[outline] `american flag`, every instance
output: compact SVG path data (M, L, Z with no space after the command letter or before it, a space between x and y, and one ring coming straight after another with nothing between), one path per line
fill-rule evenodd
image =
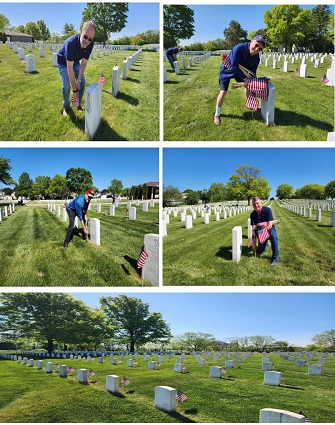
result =
M22 65L26 64L26 60L24 58L21 62L21 64L24 64Z
M325 73L321 80L322 83L325 84L329 82L329 80L326 76Z
M252 94L249 94L247 97L245 105L247 108L252 109L256 111L258 110L259 103L257 98Z
M176 396L176 400L180 401L181 402L185 401L188 398L187 395L180 390L177 390Z
M294 72L294 75L300 75L299 69L297 67Z
M144 265L148 256L147 251L146 253L144 246L141 251L140 255L137 262L137 268L142 268Z
M257 227L257 234L260 245L261 244L265 243L270 236L270 233L268 229L267 228L267 223L265 222L261 222L263 223L259 223Z
M303 416L304 416L305 423L308 423L306 422L310 423L312 422L310 418L307 416L301 411L298 413Z
M107 81L103 73L101 73L101 75L98 81L98 84L103 85L107 83Z
M126 385L130 384L130 380L124 376L121 381L122 386L123 385Z
M74 107L80 106L79 105L79 98L75 98L73 95L71 99L72 105Z
M256 97L266 100L268 99L268 81L264 78L250 78L252 79L248 79L247 85L247 89L248 91L253 93Z
M221 371L223 374L228 372L226 370L225 368L224 368L222 368Z
M223 65L224 63L225 68L230 69L232 69L231 63L230 61L229 54L225 54L224 56L223 54L222 61Z
M96 374L91 368L90 370L87 374L88 377L92 377L96 375Z

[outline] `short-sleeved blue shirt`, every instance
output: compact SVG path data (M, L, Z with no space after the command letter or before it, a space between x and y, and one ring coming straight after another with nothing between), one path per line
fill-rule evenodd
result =
M253 211L250 215L251 223L249 223L253 226L258 224L258 223L271 221L274 220L272 212L270 208L265 206L262 206L261 215L260 213L259 217L256 211Z
M231 67L229 68L226 67L222 61L220 68L220 79L229 79L237 76L239 79L243 80L247 77L243 73L239 68L238 65L241 65L256 74L257 68L260 61L259 54L250 55L250 41L245 43L241 43L237 45L230 51L229 56Z
M80 34L76 34L78 35L71 36L65 40L57 55L58 64L65 65L67 64L66 61L73 61L75 66L83 58L88 60L93 49L94 45L93 40L86 48L82 48L80 42Z
M170 48L166 51L166 55L170 55L171 56L175 54L178 54L179 53L179 49L177 48Z

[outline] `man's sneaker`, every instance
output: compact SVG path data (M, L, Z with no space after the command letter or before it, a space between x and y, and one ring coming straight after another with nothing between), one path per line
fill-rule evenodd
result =
M68 248L69 246L69 244L65 242L64 241L64 245L63 243L64 248Z
M68 116L69 114L69 108L62 108L61 113L63 116Z
M215 125L219 125L221 123L220 116L218 116L214 115L213 120L213 121Z
M278 260L276 259L271 262L271 266L276 266L278 264Z

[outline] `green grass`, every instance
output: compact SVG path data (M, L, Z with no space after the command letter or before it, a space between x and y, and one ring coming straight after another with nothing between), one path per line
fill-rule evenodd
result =
M53 364L58 363L73 367L76 371L80 368L92 369L96 374L87 385L77 383L76 372L69 374L67 379L60 379L56 370L51 374L8 360L0 360L1 379L0 384L0 422L10 422L40 423L47 422L100 423L136 422L145 423L191 422L210 423L257 423L260 409L268 407L292 411L297 413L302 409L314 423L333 423L335 419L335 401L333 396L335 388L335 360L329 355L320 377L308 375L307 367L297 367L292 363L270 354L270 359L274 364L274 370L282 372L283 379L279 388L263 385L264 372L261 368L262 354L255 354L242 363L236 363L233 369L228 369L221 379L209 378L209 366L224 366L224 360L221 356L220 363L213 363L213 357L205 357L208 361L205 366L199 366L193 356L187 355L183 362L187 368L183 374L173 372L174 358L165 360L157 370L149 370L145 361L139 355L138 364L128 368L124 357L122 364L112 365L108 359L104 364L98 364L96 359L90 363L85 360L52 360ZM177 403L176 412L171 414L164 413L154 407L154 387L164 385L184 391L189 397L184 403ZM124 389L120 384L120 394L115 396L105 390L105 377L110 374L127 377L131 382Z
M0 223L0 236L1 240L0 255L0 286L141 286L143 282L137 269L136 263L142 247L145 233L158 233L158 206L153 207L146 213L137 208L136 220L125 219L125 205L119 204L114 217L100 213L96 213L93 208L89 211L88 218L100 218L101 234L101 246L96 246L91 242L82 239L81 226L79 231L75 230L73 239L68 249L63 249L63 242L68 224L47 210L46 206L42 207L37 206L17 207L16 212ZM109 206L101 208L109 211ZM149 282L143 284L151 286Z
M215 110L217 96L219 92L218 80L221 57L213 56L185 70L181 70L181 75L176 75L171 69L169 63L165 62L167 68L168 80L164 85L164 140L169 141L326 141L328 132L334 131L334 89L324 85L320 81L330 64L330 57L318 68L314 68L312 63L308 61L308 78L302 78L293 74L297 64L289 64L289 73L284 73L279 69L273 70L271 61L270 66L260 65L258 69L258 76L266 76L270 78L276 89L275 112L275 126L267 126L263 121L259 109L256 113L245 107L245 91L242 87L234 90L230 88L221 110L221 125L215 126L212 121ZM277 66L283 65L282 60ZM180 58L181 69L183 64Z
M312 219L300 216L281 207L273 201L271 207L275 219L282 221L276 227L278 235L280 256L279 263L275 268L270 266L272 250L270 245L260 258L255 258L252 249L248 248L247 223L250 212L230 217L225 220L215 221L215 215L211 215L209 224L205 225L200 215L193 221L193 229L185 229L184 223L180 222L180 215L176 219L170 213L170 222L167 226L167 235L163 239L163 279L164 285L171 285L184 286L189 285L228 286L232 285L251 286L330 285L335 285L335 259L334 244L335 228L330 228L330 212L323 212L321 222L316 222L314 214ZM232 261L232 230L234 226L242 226L243 234L243 246L241 262L237 263Z
M5 45L0 45L1 75L0 75L2 114L0 125L0 140L13 141L84 141L89 139L85 132L85 123L84 114L71 110L70 116L64 118L60 113L62 106L61 81L57 67L53 67L49 59L52 54L45 47L45 58L39 58L38 49L32 49L36 59L37 74L28 74L17 55ZM111 55L90 59L85 74L87 86L97 81L103 71L108 83L102 87L102 104L101 123L93 140L112 141L159 141L159 53L151 51L143 51L136 62L128 73L127 81L120 78L119 93L116 99L111 95L112 71L115 63L119 64L122 78L123 59L134 52L122 51Z

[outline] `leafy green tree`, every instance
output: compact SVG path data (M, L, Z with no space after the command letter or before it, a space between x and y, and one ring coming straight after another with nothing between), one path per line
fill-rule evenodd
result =
M12 178L10 174L10 170L13 168L10 165L10 159L0 156L0 182L10 185L14 184L14 180Z
M276 196L277 198L282 199L290 199L293 197L294 193L294 188L291 186L287 184L282 184L277 187Z
M236 174L231 175L228 183L227 184L227 199L234 199L239 200L248 199L248 205L250 205L252 198L256 196L260 197L262 199L266 199L269 197L271 188L269 186L267 180L259 175L261 170L254 167L250 165L245 164L240 166L235 170Z
M266 25L266 33L269 40L269 45L275 48L284 47L286 51L290 51L292 44L300 44L304 39L308 31L311 12L309 8L303 9L298 5L279 5L267 10L264 14L264 21Z
M51 178L47 176L37 176L33 185L32 186L31 192L31 196L36 199L36 198L41 196L42 198L46 197L47 190L50 186Z
M63 27L62 31L62 35L66 38L67 38L73 35L76 35L78 32L73 24L69 23L66 22Z
M93 184L93 179L90 171L80 167L78 168L70 168L66 173L66 177L68 184L68 188L72 191L76 193L76 194L83 193L87 190L90 189Z
M310 25L310 40L315 52L320 52L324 50L327 43L327 38L329 30L332 15L330 7L327 5L318 5L311 10Z
M212 345L216 343L216 340L212 334L199 332L198 333L194 332L185 332L185 333L173 337L171 341L174 347L180 350L193 351L202 351L210 349Z
M177 46L181 39L188 39L192 37L195 33L194 22L194 11L189 7L185 5L163 5L163 22L164 48L167 48Z
M187 205L195 205L199 204L199 192L197 191L188 191L187 194L185 201Z
M145 183L144 185L143 183L142 190L143 199L148 199L148 191L149 193L148 187Z
M66 343L81 343L87 336L94 333L88 320L92 315L90 309L81 301L75 299L71 296L67 294L57 293L2 293L0 296L0 330L5 335L17 338L23 337L35 339L41 341L46 341L49 352L53 351L55 341ZM94 326L98 324L93 320Z
M45 192L47 196L51 199L65 199L70 195L71 191L69 190L67 178L58 174L57 174L51 179L49 187L47 188Z
M209 201L214 203L215 202L220 202L224 200L225 198L225 185L222 183L212 183L209 189Z
M115 337L124 343L128 343L131 352L135 352L135 345L141 345L147 342L164 341L168 341L171 336L170 329L163 319L161 313L149 313L149 304L143 303L140 299L123 295L116 297L101 297L100 301L102 309L105 313L108 319L109 324L114 328Z
M51 35L49 30L46 24L43 20L39 20L37 21L37 25L39 28L42 36L42 40L45 41L49 39L50 39Z
M325 188L324 194L326 198L329 198L334 199L335 197L335 180L331 180L333 181L328 182Z
M108 188L109 193L113 194L114 193L118 195L121 194L123 188L123 184L121 180L115 179L114 178L111 182L111 184Z
M232 20L229 24L228 28L224 29L223 33L227 44L229 49L233 48L236 45L247 40L247 38L248 32L242 28L238 21Z
M325 331L321 333L317 334L311 338L312 342L316 345L320 347L326 347L330 350L335 350L335 328L331 330Z
M42 34L39 26L34 22L27 22L25 26L25 33L33 36L35 41L38 40L42 40Z
M30 197L31 195L31 191L33 184L33 180L32 180L27 172L23 172L20 176L18 180L18 184L16 185L15 190L16 196L20 195L26 197Z
M128 13L128 3L88 3L82 14L82 26L85 21L92 21L96 26L97 30L95 38L96 40L105 44L109 38L110 33L118 33L126 26Z
M163 206L166 206L172 202L181 202L183 201L183 197L182 193L178 188L171 185L164 185L163 190Z
M275 342L275 340L272 336L267 336L257 335L253 336L249 336L250 342L254 350L261 352L265 350Z
M302 187L299 192L300 196L300 198L303 198L308 199L306 198L315 199L324 199L325 193L325 186L317 184L309 184Z
M0 30L1 32L5 32L8 28L10 24L10 22L7 17L3 14L0 13Z
M146 44L158 44L160 41L160 34L159 30L147 30L144 34L145 45Z
M254 36L259 34L264 36L265 40L267 38L266 29L257 29L259 30L254 30L250 32L249 31L248 38L250 41Z
M18 32L25 33L25 26L21 24L22 25L19 25L14 29Z
M210 198L209 191L207 189L203 189L203 190L199 192L199 197L203 203L208 203L210 202Z

